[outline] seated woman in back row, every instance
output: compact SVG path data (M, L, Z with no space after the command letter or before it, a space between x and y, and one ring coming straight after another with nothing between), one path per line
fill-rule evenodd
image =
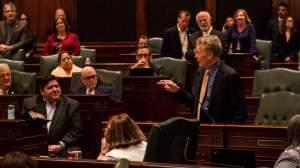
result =
M80 72L81 70L82 69L74 64L73 63L72 57L67 52L63 52L58 55L58 67L54 69L50 74L56 77L72 77L72 73L75 72Z
M108 123L105 129L104 136L101 143L101 151L98 156L97 160L115 160L123 158L127 159L130 161L143 161L144 156L146 149L147 144L145 141L146 139L143 133L136 123L125 113L121 113L112 117Z
M45 44L44 49L44 55L51 55L56 54L62 51L67 51L69 54L74 55L80 55L80 43L77 35L68 31L70 31L70 28L67 22L64 18L57 18L55 21L55 29L54 27L55 33L49 36Z

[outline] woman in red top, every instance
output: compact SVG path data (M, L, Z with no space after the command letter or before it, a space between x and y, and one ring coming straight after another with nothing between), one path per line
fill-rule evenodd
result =
M62 51L67 52L71 55L80 55L80 44L78 36L74 33L69 32L70 29L68 24L66 20L63 18L57 18L55 21L55 23L54 34L53 34L48 37L44 47L44 55L49 55L56 54Z

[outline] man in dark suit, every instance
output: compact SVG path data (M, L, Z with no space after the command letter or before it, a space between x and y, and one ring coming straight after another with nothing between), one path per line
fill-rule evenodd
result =
M188 49L187 53L186 54L186 59L191 61L194 60L194 50L196 46L196 41L199 37L211 35L215 35L218 36L221 41L223 49L223 52L221 56L221 59L224 59L223 58L227 52L228 47L225 36L219 31L215 30L211 24L212 19L208 11L201 11L197 13L196 17L196 21L200 30L192 34L189 40Z
M163 39L161 51L161 56L177 58L178 59L182 59L187 51L189 37L191 33L195 32L196 31L192 28L188 28L189 24L191 15L190 12L186 11L187 10L183 10L179 12L177 19L177 25L172 27L165 30L163 37Z
M194 108L193 109L193 116L201 120L201 122L219 123L244 122L247 117L247 109L245 104L245 100L239 74L232 68L223 63L220 59L222 52L222 46L218 37L214 35L204 36L197 39L195 51L195 57L200 67L194 82L193 93L191 94L183 90L176 84L170 80L161 80L158 84L163 86L167 91L175 93L177 98Z
M81 71L80 75L81 77L81 82L83 85L78 87L71 90L72 93L82 94L93 95L106 94L112 96L113 92L113 91L112 87L108 86L101 85L99 84L97 74L95 69L91 66L85 66Z
M276 18L272 18L269 22L265 33L265 39L267 40L271 40L272 42L272 51L274 57L278 56L279 43L279 39L278 39L281 32L282 23L285 18L287 17L288 13L288 6L286 3L282 2L278 4L277 9L277 16Z
M22 60L24 57L24 52L19 51L19 49L27 48L25 47L30 44L31 40L32 37L31 37L30 33L24 24L16 19L17 12L16 9L15 5L11 2L8 3L4 4L3 9L3 15L5 19L5 20L0 22L0 58L5 58L15 60Z
M35 95L35 96L24 99L23 106L21 113L22 118L23 118L31 124L35 126L40 126L48 121L50 121L46 124L48 131L48 153L58 156L65 156L68 148L76 146L80 146L80 140L82 137L82 126L80 114L79 109L79 102L61 94L61 89L59 83L54 77L42 78L39 85L40 91L40 95Z

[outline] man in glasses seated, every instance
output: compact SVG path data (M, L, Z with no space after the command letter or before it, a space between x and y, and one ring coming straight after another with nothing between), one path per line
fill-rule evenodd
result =
M111 96L113 92L113 91L112 87L103 85L100 84L100 81L98 77L97 76L96 70L91 66L85 66L81 71L80 75L81 75L80 79L81 79L82 86L75 88L71 90L73 93L82 94L92 95L107 94Z

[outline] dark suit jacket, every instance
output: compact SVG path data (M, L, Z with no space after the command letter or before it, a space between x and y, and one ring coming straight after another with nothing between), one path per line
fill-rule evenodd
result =
M102 94L106 94L112 96L112 91L113 93L112 87L109 86L99 85L96 88L95 92L96 92L95 94L97 95ZM72 93L82 94L86 94L86 88L82 86L72 89L71 90Z
M194 50L196 46L196 42L198 38L203 36L203 34L201 30L197 31L198 32L193 33L189 39L188 48L188 50L186 54L186 59L191 61L194 62L195 60L194 55ZM224 59L226 52L227 54L228 48L228 47L225 35L213 28L210 34L210 35L214 35L218 36L221 41L223 48L223 53L221 57L221 59Z
M13 45L13 50L10 52L12 53L16 52L18 50L26 47L31 41L31 35L26 26L19 21L16 21L14 25L13 24L11 39L11 43L6 45ZM5 44L5 21L0 21L0 44Z
M247 118L247 109L241 83L240 78L237 72L232 68L222 62L221 62L215 78L209 102L208 109L207 113L202 113L200 118L201 122L213 122L222 123L239 122L244 122ZM196 117L197 113L198 102L199 98L202 80L205 70L201 69L197 74L194 82L193 95L185 91L181 90L176 94L176 97L187 104L193 107L193 116ZM209 118L211 117L214 121Z
M279 25L278 27L279 22L278 18L272 18L269 22L267 26L267 28L265 34L265 40L271 40L272 42L272 53L278 53L279 43L279 38L280 34Z
M80 114L79 109L79 102L75 100L68 97L62 95L57 104L56 108L50 127L48 134L48 144L58 144L59 141L63 141L66 145L66 147L75 146L80 146L80 141L82 137L82 126ZM24 99L23 106L21 113L21 117L30 123L34 122L29 115L28 112L33 111L43 113L46 117L46 105L43 97L39 95L35 95L35 96Z
M163 37L163 39L161 51L161 56L167 57L171 57L181 59L182 57L182 46L180 41L179 32L177 26L178 25L174 26L165 30ZM195 31L196 30L192 28L188 28L188 32L187 30L188 35L187 37L189 41L190 34L194 33Z

